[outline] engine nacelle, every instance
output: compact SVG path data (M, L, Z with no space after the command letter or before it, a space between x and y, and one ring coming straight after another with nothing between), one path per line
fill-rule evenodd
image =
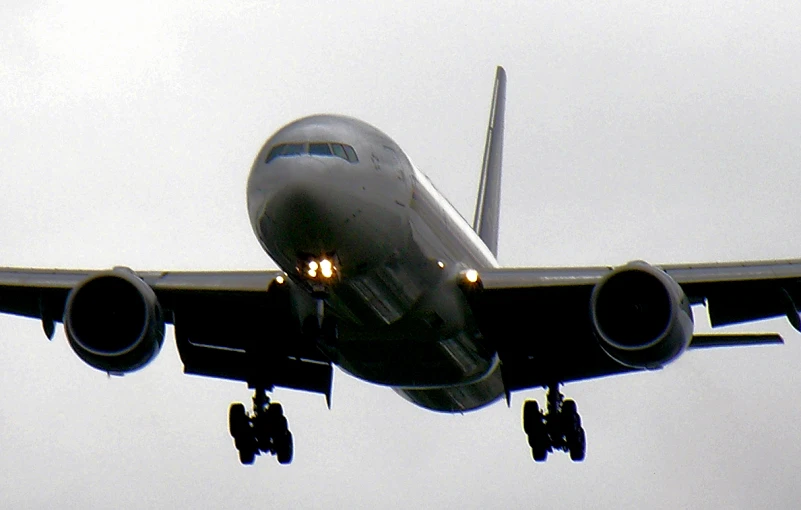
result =
M689 301L682 289L668 274L644 262L636 261L616 269L601 280L594 288L591 299L591 313L593 325L601 347L613 359L626 366L642 369L657 369L676 359L689 346L693 333L693 319Z
M88 278L76 286L70 293L66 303L63 321L69 343L77 355L90 366L111 373L124 373L137 370L148 364L159 352L164 340L165 324L160 306L153 289L128 269L116 268L112 271L101 273Z

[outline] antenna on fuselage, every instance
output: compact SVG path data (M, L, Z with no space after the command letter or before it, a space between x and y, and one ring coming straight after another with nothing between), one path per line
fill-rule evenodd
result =
M479 189L473 225L474 229L492 253L497 257L497 250L499 230L500 195L505 107L506 81L506 73L503 67L497 66L489 122L486 138Z

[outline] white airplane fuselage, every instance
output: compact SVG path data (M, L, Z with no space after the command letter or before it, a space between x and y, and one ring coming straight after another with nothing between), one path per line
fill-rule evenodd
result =
M254 232L268 254L290 278L301 302L325 301L324 315L336 317L336 339L324 339L321 347L335 363L356 377L392 387L415 404L434 410L453 412L475 409L498 399L504 393L496 351L482 339L459 282L466 270L498 266L494 256L470 226L388 136L362 121L343 116L315 115L290 123L267 140L252 166L247 188L248 210ZM307 265L312 261L331 260L333 274L324 279ZM299 321L315 309L299 306Z

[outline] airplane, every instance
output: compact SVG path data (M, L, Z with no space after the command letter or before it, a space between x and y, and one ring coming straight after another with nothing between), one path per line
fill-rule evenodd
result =
M252 407L236 402L229 407L228 426L242 464L253 464L257 455L271 454L282 464L292 463L294 442L283 407L268 396L279 386L324 395L330 408L334 365L366 382L388 386L415 405L437 412L460 413L477 410L528 388L547 388L546 402L524 401L521 422L533 460L541 463L554 451L567 452L573 461L585 460L586 436L575 401L564 398L560 386L571 382L666 367L688 350L713 347L780 344L784 340L775 333L694 333L693 307L705 306L712 328L785 315L801 333L801 260L665 265L634 261L618 267L501 267L497 261L500 218L502 156L507 74L501 66L496 71L474 220L471 226L389 136L363 121L339 115L312 115L289 123L268 138L254 159L247 186L247 207L254 235L279 270L208 272L136 271L121 266L106 270L0 268L0 311L39 320L47 337L52 340L59 321L75 354L91 367L116 376L142 369L158 355L165 339L165 325L173 324L177 349L187 374L245 382L254 392Z

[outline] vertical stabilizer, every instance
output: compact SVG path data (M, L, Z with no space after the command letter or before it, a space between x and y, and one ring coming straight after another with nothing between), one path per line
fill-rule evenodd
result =
M492 253L497 257L497 251L499 227L500 196L505 105L506 83L506 74L504 68L498 65L496 73L488 128L487 133L478 195L473 225L474 229Z

